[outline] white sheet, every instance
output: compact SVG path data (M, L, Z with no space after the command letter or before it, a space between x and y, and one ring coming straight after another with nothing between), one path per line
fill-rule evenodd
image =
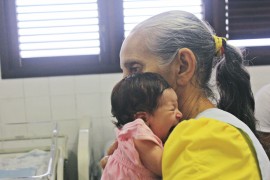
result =
M26 153L3 154L0 155L0 178L10 179L14 179L16 177L26 177L43 174L47 172L48 165L50 157L50 152L36 149Z

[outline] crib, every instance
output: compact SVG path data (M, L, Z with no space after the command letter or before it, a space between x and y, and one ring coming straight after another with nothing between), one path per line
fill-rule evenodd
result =
M19 180L23 179L32 180L38 179L45 180L64 180L64 164L67 159L67 148L66 150L67 136L59 136L57 126L53 129L52 136L48 137L19 137L12 139L0 139L0 142L2 146L0 150L0 180L13 180L17 179Z

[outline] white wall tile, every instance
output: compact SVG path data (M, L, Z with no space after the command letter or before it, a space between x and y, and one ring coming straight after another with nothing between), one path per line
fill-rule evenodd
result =
M75 77L75 90L77 94L86 93L95 93L100 92L100 75L82 75L84 76L79 76Z
M120 81L122 78L122 73L116 73L114 74L104 74L100 75L100 82L101 88L101 92L111 92L116 83Z
M76 119L76 111L75 96L52 96L51 99L52 117L53 120L61 120L72 119Z
M31 123L27 124L28 129L28 133L30 137L42 137L51 136L52 134L52 132L54 127L54 123L52 122L43 122L41 123Z
M2 103L4 103L6 101L2 102L2 99L0 99L0 128L1 128L1 124L4 123L5 123L2 119ZM1 129L0 130L1 132ZM0 135L1 135L1 134L0 133Z
M92 138L93 146L94 157L95 161L98 161L101 157L103 155L104 149L104 130L104 126L103 122L101 118L97 118L93 120L92 121L92 128L90 132L90 138Z
M26 78L28 79L24 79L24 89L25 97L30 97L45 96L49 96L49 79L47 78Z
M114 119L115 121L115 118L109 117L103 117L102 120L103 124L104 138L104 143L108 143L106 142L116 139L116 127L112 122Z
M100 116L102 112L101 110L103 106L102 102L101 101L101 97L100 93L93 93L91 94L80 94L76 96L77 106L77 112L78 118L81 118L87 116L93 117Z
M270 67L269 65L267 66L252 66L247 68L250 74L251 78L251 83L253 92L255 95L257 91L263 86L270 83Z
M17 123L26 122L25 104L24 99L20 98L12 98L10 99L3 99L0 101L1 103L1 121L5 123Z
M33 145L31 141L23 140L18 140L16 141L4 141L3 144L3 148L6 149L15 149L19 150L21 148L27 147L31 147Z
M23 89L23 80L21 79L14 79L12 80L1 80L0 83L0 98L19 98L24 96Z
M5 139L3 131L4 129L1 124L0 122L0 139ZM0 143L0 150L3 149L3 144L1 140Z
M51 121L51 110L50 101L50 97L31 97L33 98L28 97L30 98L25 98L26 114L26 118L28 122L38 122L47 121Z
M68 145L72 145L77 142L78 138L79 125L77 120L73 119L75 120L64 121L58 122L58 127L60 136L61 135L66 135L68 138Z
M16 138L27 137L28 135L28 129L27 124L5 124L7 125L3 125L3 137L6 138Z
M74 94L75 90L75 82L74 77L67 76L65 77L53 77L49 78L49 82L50 94L53 95L70 95Z
M1 123L0 124L0 139L4 138L3 137L3 131L4 129ZM1 142L1 141L0 140L0 142Z
M111 113L111 93L109 92L105 92L101 93L101 104L102 106L101 111L102 115L106 117L108 116L112 116Z

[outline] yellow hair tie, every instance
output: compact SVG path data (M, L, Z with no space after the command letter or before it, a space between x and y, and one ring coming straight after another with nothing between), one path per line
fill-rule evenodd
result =
M226 38L215 36L217 35L213 35L213 37L215 44L215 49L216 47L215 51L217 56L222 56L224 52L224 48L223 39L226 43L227 39Z

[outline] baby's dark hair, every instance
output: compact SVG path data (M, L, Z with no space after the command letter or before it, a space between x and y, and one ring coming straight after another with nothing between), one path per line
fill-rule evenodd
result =
M146 112L152 114L158 106L158 101L164 90L172 87L167 82L160 74L147 72L145 73L139 73L133 74L123 79L114 86L111 96L111 104L112 108L111 111L113 116L118 120L113 123L119 128L120 128L127 123L131 122L135 119L134 115L138 112Z

